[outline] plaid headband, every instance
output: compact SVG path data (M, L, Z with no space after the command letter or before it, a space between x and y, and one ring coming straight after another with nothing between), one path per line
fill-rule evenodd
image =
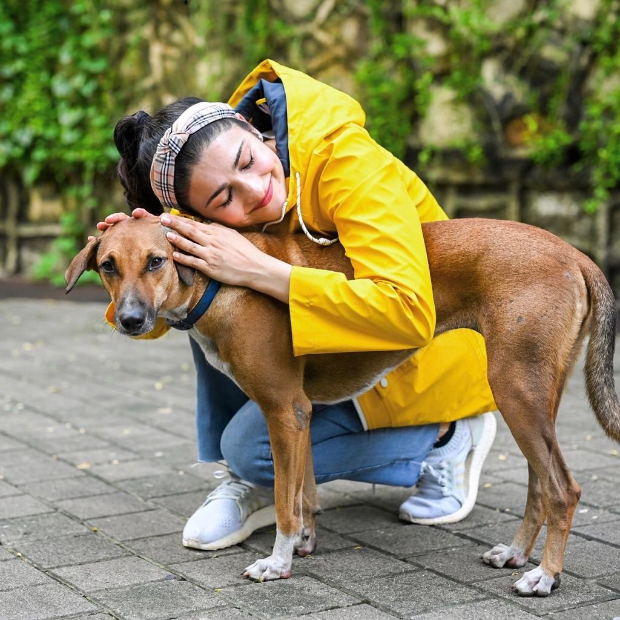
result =
M235 110L227 104L223 103L200 102L188 108L181 115L164 134L159 143L151 166L150 181L153 191L163 206L180 209L174 191L175 160L191 134L211 123L224 118L235 118Z

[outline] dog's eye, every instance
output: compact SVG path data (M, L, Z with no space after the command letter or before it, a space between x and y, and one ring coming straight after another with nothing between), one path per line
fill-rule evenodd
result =
M108 273L113 273L114 271L114 266L112 262L108 260L107 260L102 263L101 262L100 268L103 272Z
M165 260L163 257L153 257L150 262L149 267L150 270L155 270L161 267L163 264Z

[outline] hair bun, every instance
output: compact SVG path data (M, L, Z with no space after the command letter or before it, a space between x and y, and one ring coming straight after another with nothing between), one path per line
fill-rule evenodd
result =
M120 154L129 166L133 167L137 160L140 147L142 134L147 120L151 118L149 114L143 111L139 111L122 119L117 124L114 131L114 142Z

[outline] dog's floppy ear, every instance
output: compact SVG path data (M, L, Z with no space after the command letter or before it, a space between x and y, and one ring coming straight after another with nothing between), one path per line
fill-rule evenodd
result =
M180 281L187 286L192 286L194 282L195 270L192 268L174 261L175 266L177 270L178 276Z
M84 271L89 270L96 270L96 257L101 239L101 236L89 241L85 247L73 260L65 273L66 289L65 294L69 293L73 288Z

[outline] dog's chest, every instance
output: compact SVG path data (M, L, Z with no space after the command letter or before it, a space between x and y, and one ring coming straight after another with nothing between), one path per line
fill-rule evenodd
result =
M195 329L193 329L191 334L203 351L206 359L209 364L226 375L238 385L237 381L233 375L231 367L229 363L223 361L220 356L217 348L213 340L201 334Z

